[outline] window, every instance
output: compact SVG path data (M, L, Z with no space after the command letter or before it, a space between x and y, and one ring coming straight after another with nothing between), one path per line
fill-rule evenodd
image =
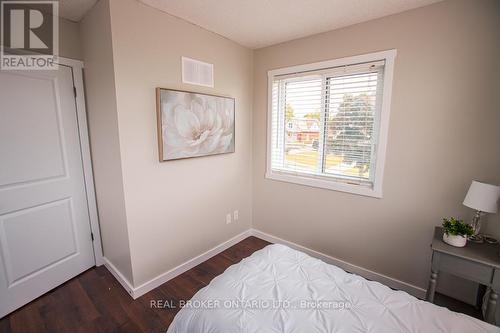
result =
M267 178L318 187L377 197L382 197L382 182L388 126L393 67L396 50L375 53L269 71L269 96Z

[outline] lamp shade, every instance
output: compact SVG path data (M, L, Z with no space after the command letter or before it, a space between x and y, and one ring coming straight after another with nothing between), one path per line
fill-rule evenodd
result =
M464 205L473 209L484 212L491 213L497 213L497 202L500 196L500 188L499 186L482 183L477 181L473 181L463 202Z

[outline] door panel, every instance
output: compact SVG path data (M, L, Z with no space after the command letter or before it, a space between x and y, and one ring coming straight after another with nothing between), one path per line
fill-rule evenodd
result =
M14 73L4 72L2 82L9 86L2 87L3 95L10 94L2 103L2 108L16 112L15 116L10 115L2 128L1 139L7 141L13 149L2 149L2 159L5 164L0 175L0 186L13 185L20 183L46 179L65 175L65 170L61 139L60 106L57 100L58 91L57 78L49 77L31 77L22 73ZM30 87L30 92L27 91L26 87ZM36 106L36 113L32 110Z
M60 65L58 71L36 71L10 72L0 71L0 190L0 317L23 305L94 265L94 259L84 178L73 85L72 68Z
M2 250L9 287L21 279L29 277L38 272L42 269L58 262L71 255L77 253L77 247L72 215L71 198L58 201L4 215L0 221L2 241Z

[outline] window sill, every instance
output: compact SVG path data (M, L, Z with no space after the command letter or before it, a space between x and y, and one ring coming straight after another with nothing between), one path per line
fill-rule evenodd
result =
M333 180L328 180L316 179L298 175L294 175L275 172L266 172L265 178L273 180L308 186L313 187L326 189L336 191L344 192L352 194L377 198L382 198L382 190L361 186L363 185L356 185L344 183Z

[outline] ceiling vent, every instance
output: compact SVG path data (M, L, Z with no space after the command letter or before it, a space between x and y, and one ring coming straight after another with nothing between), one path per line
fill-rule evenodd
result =
M214 87L213 70L213 64L206 63L201 61L185 57L182 57L182 82L184 83L203 86L210 87Z

